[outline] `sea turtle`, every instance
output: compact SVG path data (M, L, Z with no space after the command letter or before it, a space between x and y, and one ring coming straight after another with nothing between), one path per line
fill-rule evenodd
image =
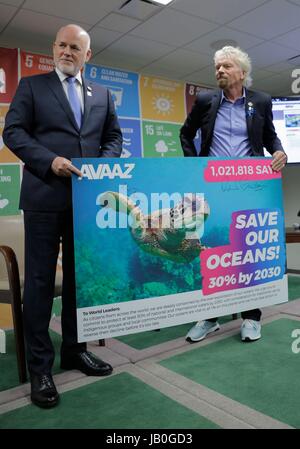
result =
M121 193L112 191L106 191L100 195L98 204L126 214L132 218L129 220L129 227L132 237L141 249L153 255L167 258L175 262L188 263L198 256L204 248L199 239L197 231L203 224L210 212L209 206L201 194L186 194L174 207L166 209L159 209L148 215L144 215L140 207L129 198Z

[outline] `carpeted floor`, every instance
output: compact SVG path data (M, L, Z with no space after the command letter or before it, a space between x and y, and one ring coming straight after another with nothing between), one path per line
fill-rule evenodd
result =
M289 301L295 300L300 298L300 276L296 276L290 275L288 277L288 289Z
M6 354L0 354L0 391L6 390L17 386L19 383L17 368L17 364L15 350L15 345L14 334L12 330L6 332ZM59 354L60 348L61 337L56 333L50 330L50 334L55 348L56 354ZM55 374L61 371L59 365L59 357L57 356L54 363L53 372Z
M280 319L263 326L263 338L255 343L242 343L238 334L214 343L165 360L161 362L164 367L224 395L265 414L300 429L300 414L299 410L300 398L299 378L300 356L292 352L291 347L293 340L291 336L293 330L300 327L300 322L289 319Z
M96 342L91 342L88 349L113 365L115 374L107 378L90 378L77 371L62 372L59 368L59 359L57 355L53 373L61 398L61 404L53 410L42 410L31 404L29 384L19 385L18 381L13 334L7 332L7 354L0 354L0 429L195 429L233 428L237 429L268 428L300 428L300 415L299 411L300 395L298 386L300 355L292 351L293 331L300 328L300 277L289 276L289 297L291 302L263 309L262 340L249 344L241 343L239 333L241 320L232 320L231 316L221 318L221 329L201 342L191 345L183 339L191 324L184 325L107 340L105 347L99 347ZM61 337L53 330L59 331L60 300L55 300L51 335L58 355Z
M79 427L87 429L109 429L113 428L126 429L170 429L174 428L193 429L218 428L218 426L169 398L127 373L123 373L61 394L61 406L51 410L41 410L31 405L0 415L0 428L5 429L63 429L75 429Z

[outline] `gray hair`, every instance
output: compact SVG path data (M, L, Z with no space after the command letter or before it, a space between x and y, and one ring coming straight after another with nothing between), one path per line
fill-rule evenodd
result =
M224 46L223 48L215 52L214 59L215 65L219 59L224 57L232 59L236 62L245 73L245 77L242 84L246 87L250 87L252 83L252 76L251 78L252 65L251 60L247 53L243 51L238 47L228 46Z

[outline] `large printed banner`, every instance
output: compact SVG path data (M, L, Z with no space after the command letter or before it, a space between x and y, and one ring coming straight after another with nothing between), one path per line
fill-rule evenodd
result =
M146 159L131 158L127 159L76 159L72 162L82 171L82 178L73 177L74 234L75 246L78 337L80 342L140 332L233 313L287 301L287 277L285 273L285 241L282 200L281 175L273 172L270 166L271 159L167 158L152 158Z

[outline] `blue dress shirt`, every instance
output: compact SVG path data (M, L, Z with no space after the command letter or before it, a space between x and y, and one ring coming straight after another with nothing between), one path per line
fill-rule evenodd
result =
M214 129L211 147L209 152L209 156L224 157L247 157L252 155L251 147L248 135L245 108L245 90L244 88L243 95L234 102L229 101L222 92L221 100L216 119Z

